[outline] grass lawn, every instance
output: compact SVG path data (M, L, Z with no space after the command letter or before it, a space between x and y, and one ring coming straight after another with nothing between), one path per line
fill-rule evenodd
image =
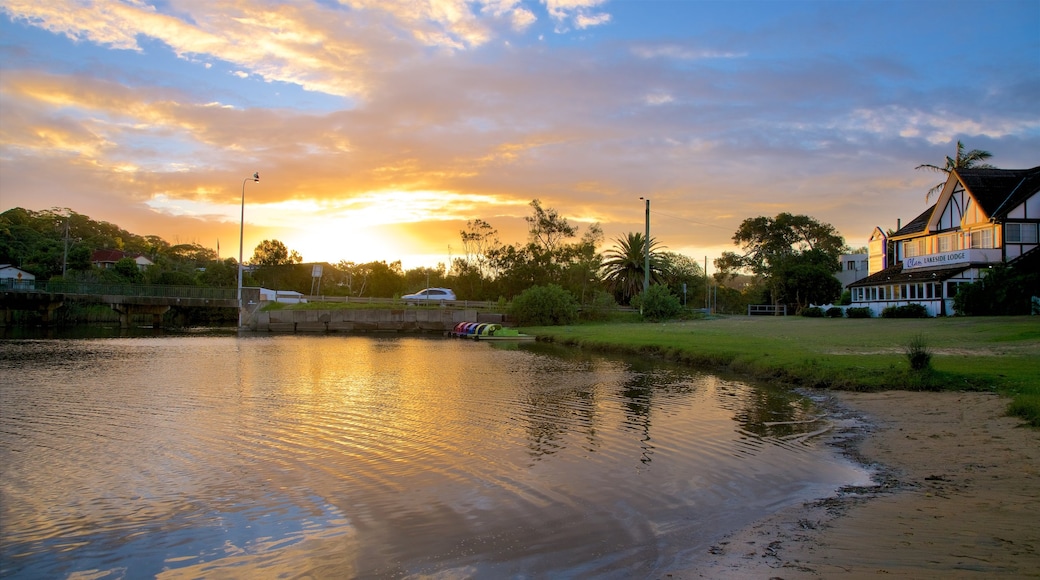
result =
M757 316L733 316L667 323L609 323L554 327L523 328L525 332L556 342L607 351L637 352L665 357L698 366L733 370L758 378L814 387L862 390L897 389L934 390L989 390L1011 396L1010 411L1040 428L1040 317L956 317L921 319L841 319ZM929 369L911 371L906 346L919 336L932 357Z

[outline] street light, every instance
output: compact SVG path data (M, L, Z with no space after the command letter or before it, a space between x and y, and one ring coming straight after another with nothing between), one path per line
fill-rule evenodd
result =
M644 251L644 271L643 294L643 298L640 302L641 306L640 311L640 315L644 314L642 306L646 299L649 286L650 264L650 202L649 198L640 197L641 200L645 200L645 228Z
M245 184L251 179L255 182L259 182L259 177L258 172L255 172L251 178L245 178L242 183L241 204L240 231L240 248L238 265L237 288L237 298L239 310L238 323L238 328L242 328L242 322L243 302L242 298L243 276L243 254L244 232L244 206Z

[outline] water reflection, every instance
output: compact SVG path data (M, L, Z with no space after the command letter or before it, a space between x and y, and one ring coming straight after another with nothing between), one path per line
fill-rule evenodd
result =
M11 340L0 342L0 373L13 379L2 384L0 459L3 466L0 576L8 577L270 576L282 572L320 577L380 577L653 576L700 554L716 536L782 505L864 479L863 472L821 451L807 435L819 427L812 404L782 392L642 360L599 356L537 343L505 348L474 342L411 337L293 336L177 336L70 340Z

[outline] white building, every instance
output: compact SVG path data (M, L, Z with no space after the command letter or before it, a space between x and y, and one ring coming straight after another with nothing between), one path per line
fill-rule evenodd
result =
M16 290L21 289L33 289L35 286L35 276L10 264L0 264L0 286Z
M870 307L876 316L887 307L914 303L923 304L931 316L954 314L953 299L960 284L976 282L994 264L1036 259L1040 245L1040 166L1024 170L986 169L954 170L950 175L936 203L890 236L876 228L869 241L869 276L849 285L853 307ZM887 255L891 246L895 255Z

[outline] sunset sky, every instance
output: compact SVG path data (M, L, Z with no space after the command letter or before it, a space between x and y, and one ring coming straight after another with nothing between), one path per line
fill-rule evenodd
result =
M459 233L470 219L483 219L499 230L502 243L525 242L530 200L537 198L577 226L600 222L607 241L644 228L644 196L651 200L651 235L668 249L702 260L734 248L730 237L744 218L785 212L806 214L835 225L852 247L863 246L873 227L891 228L926 209L925 194L942 176L914 169L921 163L943 164L961 139L969 149L988 149L997 168L1040 166L1040 0L759 2L616 0L98 0L0 0L0 210L66 208L140 234L220 249L221 256L237 258L242 181L258 171L262 180L245 184L245 258L262 239L277 238L310 261L402 260L404 268L445 263L463 253Z

